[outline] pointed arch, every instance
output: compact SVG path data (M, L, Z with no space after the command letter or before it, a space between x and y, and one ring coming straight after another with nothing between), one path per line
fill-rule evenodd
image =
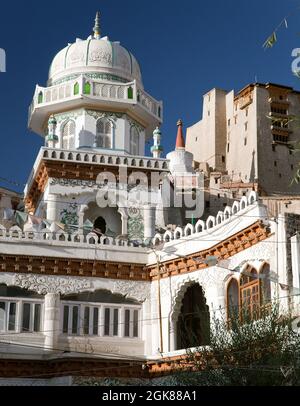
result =
M84 94L85 94L89 95L91 92L91 86L90 82L86 82L84 85Z
M75 147L75 138L76 126L74 120L68 120L62 125L61 130L61 145L63 149L74 149Z
M226 297L227 303L226 301L227 307L227 316L228 320L230 320L237 317L239 313L239 283L237 279L233 277L229 280L229 281L227 285L227 293Z
M133 155L139 155L139 132L136 126L132 125L130 129L130 154Z
M209 344L210 336L210 315L209 308L207 304L204 289L198 282L193 281L189 281L183 285L175 300L175 304L172 318L176 332L176 343L175 345L177 350Z
M108 119L104 117L98 119L96 125L96 133L94 146L97 148L103 148L110 149L112 148L112 144L113 136L112 137L113 126L111 120Z

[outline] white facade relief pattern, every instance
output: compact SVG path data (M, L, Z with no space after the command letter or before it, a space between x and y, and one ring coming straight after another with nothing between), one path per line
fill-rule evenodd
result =
M92 282L87 279L77 279L73 277L47 276L41 276L33 274L26 275L22 274L17 274L14 276L13 285L15 286L34 291L40 294L54 293L55 294L66 294L77 293L85 291L92 289Z
M116 293L124 295L126 298L130 298L135 299L140 302L143 302L150 299L151 290L150 289L150 284L149 282L145 282L123 281L115 281L117 282L113 282L112 293Z

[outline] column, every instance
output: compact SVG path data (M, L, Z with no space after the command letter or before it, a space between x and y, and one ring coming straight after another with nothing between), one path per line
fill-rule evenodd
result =
M46 349L50 349L54 350L57 349L58 343L58 337L60 333L60 295L53 293L49 293L45 295L44 314L44 329L43 327L45 338L45 342L44 346Z
M121 338L122 337L124 337L124 333L125 319L125 312L124 307L123 305L120 309L120 316L118 336Z
M146 239L153 238L155 233L155 208L148 205L149 206L144 206L144 239Z
M51 221L58 221L58 200L59 200L57 195L53 194L49 194L48 196L47 203L47 219Z
M104 335L104 331L105 315L105 308L103 303L100 308L99 326L99 336L103 337Z
M78 217L78 233L80 234L84 234L83 226L84 222L84 214L88 207L87 205L81 205Z
M300 234L296 234L295 236L291 237L290 242L291 240L291 247L292 263L293 285L293 289L291 293L293 295L299 293L300 285ZM297 296L293 296L294 308L295 313L299 313L300 307L300 299L298 294Z

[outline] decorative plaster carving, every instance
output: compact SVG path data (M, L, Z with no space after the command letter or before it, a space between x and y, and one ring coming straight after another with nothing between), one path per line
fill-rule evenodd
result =
M142 216L143 215L138 215L135 217L129 216L128 223L128 231L129 239L132 240L142 241L144 237L144 220Z
M91 281L87 279L77 279L73 277L66 277L41 276L33 274L19 274L14 277L13 285L18 286L22 288L34 291L40 294L54 293L59 294L65 294L78 293L84 291L94 289Z
M85 59L84 53L83 51L75 50L69 56L69 63L71 66L76 64L80 62L84 62L84 57Z
M71 119L75 119L80 116L83 115L83 109L78 109L80 110L76 110L59 114L55 114L55 117L58 123L59 123L66 120Z
M88 115L89 115L95 118L96 119L105 117L106 118L110 118L115 120L123 117L123 113L122 113L104 112L87 109L86 111Z
M143 132L145 128L143 127L134 120L127 116L126 117L127 119L130 124L131 128L133 126L137 128L139 132Z
M143 302L146 300L150 299L150 284L145 282L139 282L129 281L124 280L122 281L118 281L114 282L112 290L112 293L116 293L121 294L129 298L132 298L138 300L139 302Z
M107 65L112 65L112 56L111 52L106 51L102 50L95 50L90 53L89 58L88 57L89 62L99 62L103 63Z
M97 79L110 81L114 81L123 83L127 83L127 80L119 77L118 76L104 73L86 73L85 76L91 79Z

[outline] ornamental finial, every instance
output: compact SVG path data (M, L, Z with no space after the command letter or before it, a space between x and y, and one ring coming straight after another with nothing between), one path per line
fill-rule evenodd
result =
M184 149L185 147L185 143L182 129L183 123L181 119L180 118L177 122L178 130L177 129L176 145L176 149Z
M101 38L100 23L100 15L99 11L97 11L95 19L95 25L93 29L94 33L94 37L95 39L99 39Z

